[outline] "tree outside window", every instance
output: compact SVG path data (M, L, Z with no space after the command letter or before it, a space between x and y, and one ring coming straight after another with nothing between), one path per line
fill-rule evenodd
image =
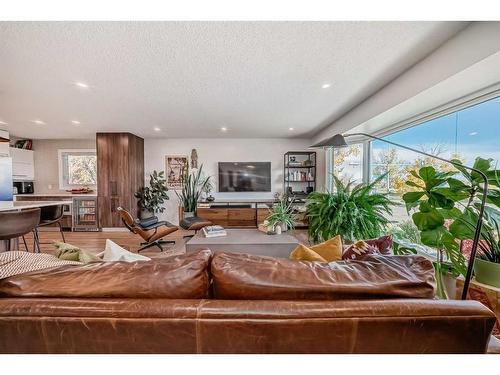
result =
M95 186L97 182L97 165L96 150L77 150L59 150L59 175L60 189L64 189L87 186Z

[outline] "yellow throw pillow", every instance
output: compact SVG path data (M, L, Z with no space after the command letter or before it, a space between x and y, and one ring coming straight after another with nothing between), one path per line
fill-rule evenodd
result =
M314 251L310 249L302 244L300 244L289 254L289 259L293 260L304 261L310 261L327 262L324 258Z
M310 250L312 250L318 254L328 262L337 261L342 260L342 255L343 251L342 242L340 235L338 235L326 241L311 247Z

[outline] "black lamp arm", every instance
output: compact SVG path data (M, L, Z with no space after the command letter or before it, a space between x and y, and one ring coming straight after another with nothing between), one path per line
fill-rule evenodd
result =
M353 133L349 134L345 134L344 138L352 136L363 136L389 144L429 157L457 166L462 167L468 170L475 172L481 176L484 182L484 189L481 201L481 205L479 210L478 221L475 231L474 238L469 261L461 298L463 300L467 299L467 295L471 279L472 279L473 268L481 233L482 226L488 188L488 178L483 172L477 169L458 163L418 150L384 139L364 133Z

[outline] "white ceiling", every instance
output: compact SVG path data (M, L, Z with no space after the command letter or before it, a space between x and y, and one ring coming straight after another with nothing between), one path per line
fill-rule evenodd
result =
M15 136L37 138L92 138L96 131L129 131L144 137L310 137L381 88L466 26L465 22L0 22L0 121L7 123L6 128ZM73 84L78 81L90 84L88 91ZM45 125L35 124L33 120L42 120ZM226 134L220 131L220 127L228 127ZM323 83L330 83L331 87L323 89ZM72 120L80 121L80 125L71 124Z

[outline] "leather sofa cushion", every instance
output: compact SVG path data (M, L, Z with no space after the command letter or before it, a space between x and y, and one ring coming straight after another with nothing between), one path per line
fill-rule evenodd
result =
M208 297L210 284L208 268L212 253L208 250L200 250L195 252L172 257L156 259L148 262L99 262L78 266L66 266L33 272L8 278L0 281L0 297L103 298L154 298L177 299L199 299Z
M213 283L214 297L218 299L275 300L322 300L404 298L434 298L435 294L434 270L431 262L420 256L393 256L371 255L366 257L361 261L344 261L325 263L306 262L246 254L218 252L214 257L211 264Z

